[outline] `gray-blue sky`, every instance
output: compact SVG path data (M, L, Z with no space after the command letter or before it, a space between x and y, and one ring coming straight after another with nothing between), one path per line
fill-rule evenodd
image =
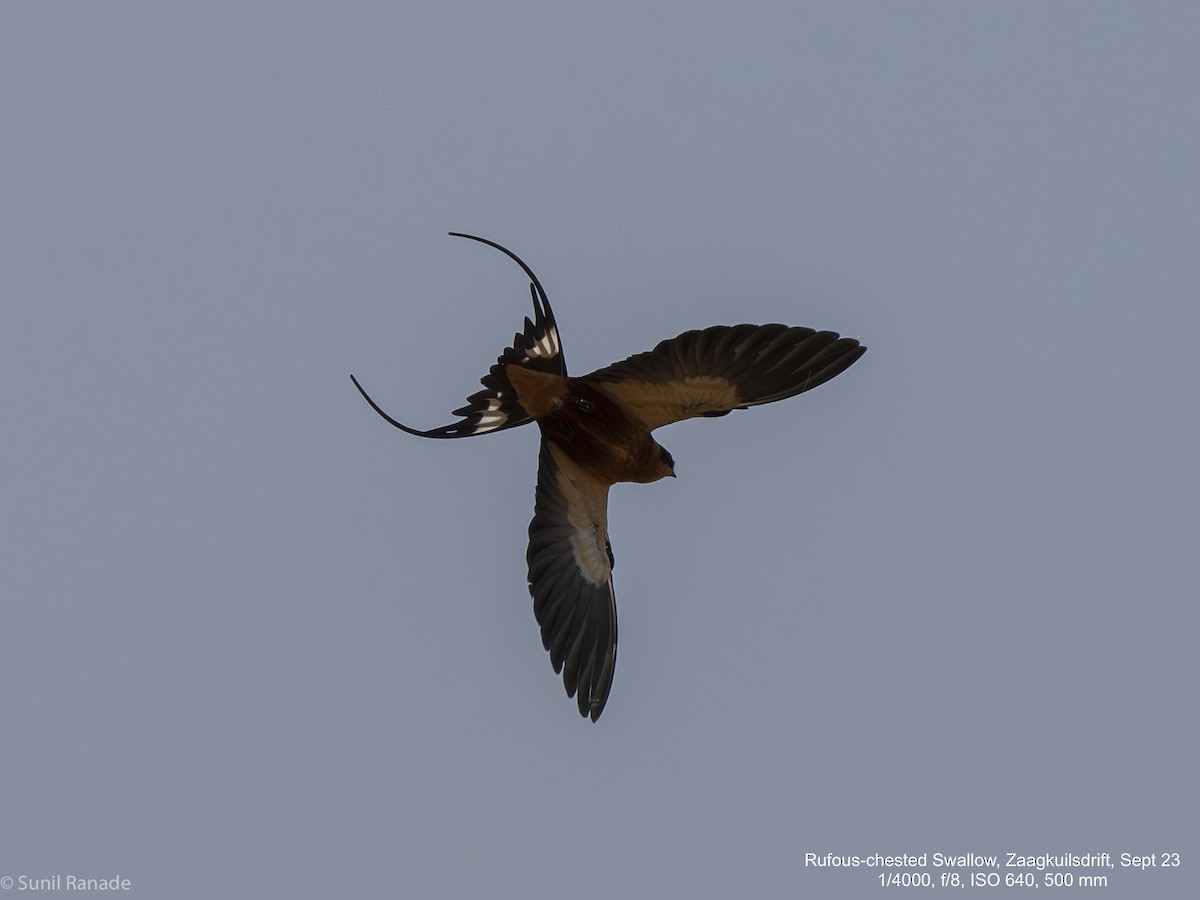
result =
M5 4L0 10L0 229L3 611L0 873L126 873L141 897L268 896L864 896L875 874L805 870L803 852L1197 850L1196 722L1198 362L1197 10L1193 4L205 4ZM555 304L569 369L582 374L693 326L769 320L843 331L871 347L859 365L809 396L660 433L679 464L679 481L615 489L610 508L622 639L614 692L597 726L579 719L541 649L523 581L538 439L529 428L464 442L422 442L385 427L352 390L352 370L394 414L428 428L461 403L528 313L526 282L500 254L444 235L465 230L506 243L535 268ZM1113 871L1107 897L1182 896L1190 875Z

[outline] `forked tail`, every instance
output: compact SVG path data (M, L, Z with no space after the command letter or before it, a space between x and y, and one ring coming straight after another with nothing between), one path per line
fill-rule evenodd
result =
M461 419L447 425L426 431L418 430L405 425L388 415L367 393L354 376L350 376L355 386L375 411L390 424L409 434L432 438L457 438L489 433L525 424L532 419L521 405L504 367L513 363L536 370L565 377L566 370L554 316L545 292L533 271L515 254L499 244L477 236L451 232L451 236L457 236L480 242L501 251L515 261L531 280L530 291L534 309L534 319L525 318L523 333L514 334L513 344L505 350L481 381L484 388L467 398L467 404L451 413Z

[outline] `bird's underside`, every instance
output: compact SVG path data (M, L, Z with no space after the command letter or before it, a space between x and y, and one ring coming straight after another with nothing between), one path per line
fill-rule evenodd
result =
M430 438L469 437L536 422L542 435L534 515L529 527L528 582L544 645L581 713L595 721L605 708L615 668L617 627L606 510L609 486L620 481L651 482L674 474L672 456L650 434L663 425L698 416L714 416L791 397L824 383L852 365L866 350L858 341L832 332L776 324L720 326L686 332L647 351L576 379L567 375L556 323L546 294L532 270L512 252L494 242L470 235L451 233L495 247L518 263L529 278L534 313L481 382L485 386L456 411L457 422L423 432L398 422L374 402L353 376L354 384L379 415L404 432Z

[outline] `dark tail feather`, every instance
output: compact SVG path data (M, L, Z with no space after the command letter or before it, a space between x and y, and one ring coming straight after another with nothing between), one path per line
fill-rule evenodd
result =
M494 432L521 425L532 420L520 403L505 370L505 365L514 364L565 377L566 373L557 327L547 296L535 274L519 257L499 244L479 237L457 233L449 233L486 244L499 250L518 263L531 280L530 291L534 309L534 319L525 318L523 333L514 334L513 344L505 350L481 381L484 388L467 398L467 404L451 413L461 419L447 425L426 431L417 430L401 423L387 414L372 399L351 374L352 381L373 409L387 422L407 433L428 438L459 438Z

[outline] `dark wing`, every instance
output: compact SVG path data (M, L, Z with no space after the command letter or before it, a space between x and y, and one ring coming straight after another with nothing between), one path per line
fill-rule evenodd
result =
M852 365L866 350L857 340L829 332L777 324L757 325L746 324L693 330L659 343L653 350L638 354L578 379L604 392L649 429L696 416L720 416L730 411L788 398L824 383Z
M460 420L428 431L417 430L397 421L380 408L352 375L352 380L362 395L377 413L392 425L410 434L432 438L459 438L494 432L527 423L532 419L521 406L505 371L505 366L512 363L540 371L565 376L566 372L556 322L546 294L535 274L519 257L500 245L482 238L458 233L450 233L492 246L516 261L531 279L530 289L534 310L534 319L525 318L523 333L514 334L513 344L505 350L481 381L484 389L468 397L466 405L452 412Z
M595 479L552 444L542 440L534 515L529 527L528 570L529 588L544 644L556 673L561 672L568 696L576 696L580 713L596 721L602 712L611 687L615 666L617 634L616 608L612 580L613 559L607 536L606 506L609 486Z

